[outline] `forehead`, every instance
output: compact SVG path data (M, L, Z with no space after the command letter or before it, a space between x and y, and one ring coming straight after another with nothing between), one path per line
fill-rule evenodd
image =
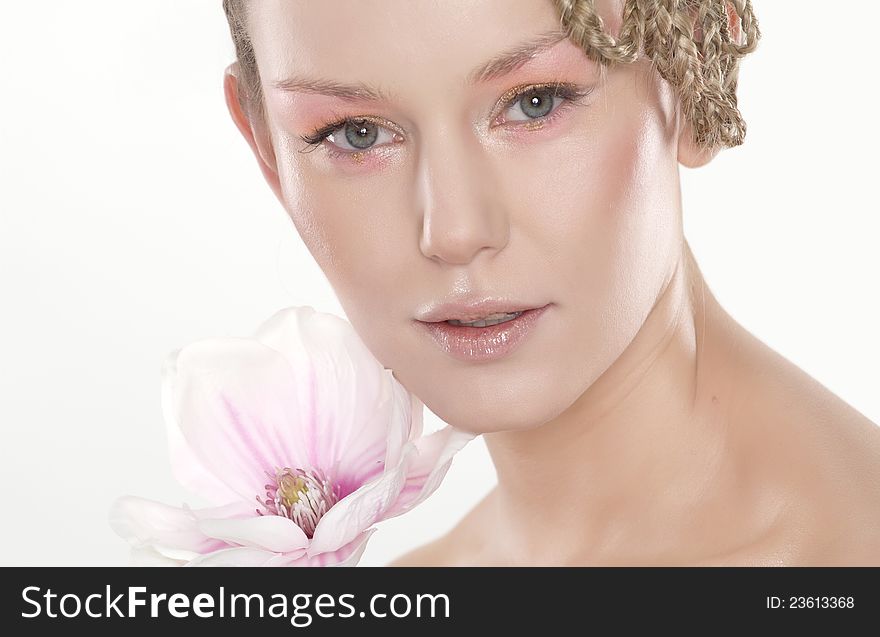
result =
M331 78L340 82L361 82L391 87L411 81L413 77L428 81L462 83L476 64L518 43L561 28L558 11L553 0L341 0L304 1L263 0L251 4L249 26L264 84L281 81L292 73ZM596 5L614 22L614 5L623 0L603 0Z

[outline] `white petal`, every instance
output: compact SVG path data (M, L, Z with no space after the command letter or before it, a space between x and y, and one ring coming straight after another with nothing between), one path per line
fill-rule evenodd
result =
M325 566L342 567L355 567L360 560L366 548L368 539L377 530L374 528L369 528L343 548L331 553L325 553L315 556L315 559L321 560Z
M276 515L255 515L253 517L237 519L204 519L199 521L198 528L207 535L228 542L276 552L288 552L307 547L309 540L301 528L288 518Z
M384 517L385 512L397 499L406 479L405 468L409 455L415 451L412 443L406 443L399 466L390 469L386 467L385 473L375 480L361 487L338 502L326 512L317 524L311 543L307 550L309 556L337 550L355 538L363 531Z
M184 559L177 559L169 557L158 551L152 547L146 546L144 547L132 547L130 553L129 562L128 566L139 567L177 567L181 566L187 561L199 555L195 553L189 553Z
M308 438L314 437L315 420L298 401L300 380L281 354L251 338L217 338L197 341L181 349L177 357L173 385L168 391L169 407L191 452L197 457L201 464L246 502L253 502L256 496L264 493L268 472L274 475L276 467L308 467L310 452Z
M162 384L162 406L171 463L172 472L176 480L188 490L201 496L216 504L232 501L240 497L211 471L204 466L199 458L191 449L184 438L179 426L173 394L177 372L176 363L180 348L169 353L163 362L161 372Z
M377 529L373 527L365 530L343 547L334 551L322 553L312 556L304 555L296 559L288 559L283 563L271 564L281 566L318 567L322 566L343 567L351 567L356 566L365 551L368 540Z
M391 375L371 353L349 322L335 315L316 311L310 305L280 309L259 327L254 335L259 341L284 354L295 370L309 370L298 390L300 402L310 405L316 423L307 440L313 452L308 458L314 462L311 466L324 470L341 485L343 497L382 471L390 434L406 438L410 427L408 409L402 411L395 401Z
M197 528L198 514L190 508L178 508L155 501L133 496L121 496L111 505L109 513L109 522L114 531L136 548L150 547L163 555L172 559L187 559L192 554L198 554L215 550L227 545L223 542L207 536ZM239 510L237 504L230 507L221 507L203 510L216 515Z
M403 447L407 441L417 439L421 434L423 423L423 404L415 395L410 394L394 376L392 371L387 369L392 400L393 417L395 425L388 429L387 447L384 466L393 467L399 464Z
M202 555L185 564L186 567L217 567L242 566L246 567L263 566L271 560L277 557L278 553L247 547L235 547L216 551Z
M424 404L415 394L411 394L407 391L410 401L411 423L410 440L414 440L421 437L423 434L423 420Z
M418 449L418 454L410 454L406 463L406 481L396 502L386 511L384 518L396 517L423 501L437 489L452 463L453 456L473 439L476 435L447 425L442 429L413 442Z

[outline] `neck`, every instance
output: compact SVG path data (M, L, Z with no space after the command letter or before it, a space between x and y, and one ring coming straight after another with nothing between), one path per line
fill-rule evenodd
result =
M729 368L732 323L707 289L686 241L682 254L645 323L622 355L560 416L540 426L524 431L505 431L484 435L499 477L494 502L505 554L529 555L527 561L546 564L590 560L597 562L652 559L686 547L688 534L695 539L707 536L705 524L717 524L731 514L729 493L736 493L734 446L728 417L736 383Z

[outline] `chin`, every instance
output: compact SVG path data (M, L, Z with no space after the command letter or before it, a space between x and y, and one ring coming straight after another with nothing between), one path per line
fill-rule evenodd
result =
M504 431L524 431L538 427L553 419L565 410L570 404L552 408L543 398L536 398L534 403L525 408L513 408L509 405L473 405L463 402L447 410L439 409L431 409L440 419L456 428L476 434L486 434Z
M448 384L444 387L433 386L423 393L415 392L425 405L444 422L459 429L477 434L484 434L505 431L523 431L540 426L560 415L574 403L583 391L580 387L563 388L549 379L543 383L537 383L530 378L521 383L499 375L485 378L479 383Z
M397 380L443 422L462 430L477 434L505 431L523 431L541 426L564 412L581 396L598 372L597 365L605 356L588 355L598 349L585 342L580 348L572 348L570 339L560 338L560 330L546 330L509 356L493 362L474 364L454 360L426 341L422 334L404 330L394 332L394 339L380 333L365 333L384 365L392 369Z

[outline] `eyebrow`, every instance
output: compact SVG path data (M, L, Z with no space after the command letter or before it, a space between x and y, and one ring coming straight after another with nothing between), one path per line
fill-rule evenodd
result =
M568 37L568 33L560 29L554 29L520 43L496 55L470 72L467 82L471 85L496 79L521 67L539 53L550 48L560 41ZM271 83L274 87L282 91L312 93L331 96L350 101L393 101L392 96L379 87L361 83L342 83L325 79L302 76L293 76Z

